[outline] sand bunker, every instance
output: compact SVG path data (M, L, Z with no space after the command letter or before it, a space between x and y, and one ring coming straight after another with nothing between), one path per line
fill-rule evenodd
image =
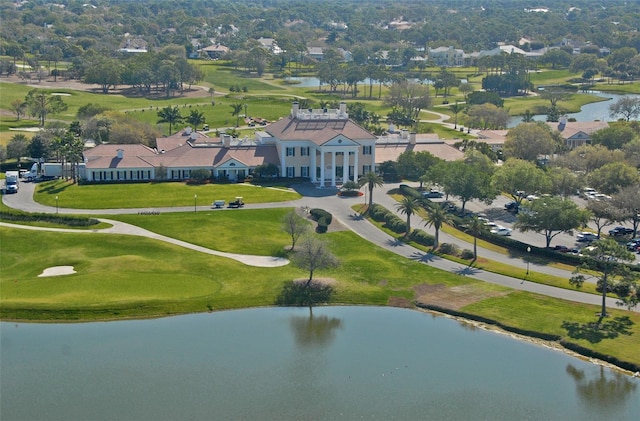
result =
M44 270L38 277L46 277L66 275L72 274L76 273L73 266L57 266L55 267L51 267Z

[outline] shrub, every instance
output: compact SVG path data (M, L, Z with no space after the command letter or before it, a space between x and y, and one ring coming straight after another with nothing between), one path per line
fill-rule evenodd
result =
M457 256L459 253L459 248L457 245L449 243L442 243L439 248L440 252L446 254L453 256Z
M382 206L377 204L373 204L370 213L371 218L378 222L384 222L386 217L386 215L390 213L387 209Z
M332 220L332 215L328 212L322 209L318 208L314 208L309 211L309 212L313 220L319 223L320 219L324 218L327 226L331 224Z
M328 225L327 221L325 217L321 217L317 222L316 232L319 233L326 233L328 229Z
M470 260L474 258L474 254L472 250L466 249L464 249L461 253L461 258L466 260Z
M405 221L395 215L389 213L385 219L386 226L391 230L396 233L402 233L406 232L407 228Z
M419 229L414 229L409 235L410 240L422 245L429 247L433 246L435 238L424 231Z

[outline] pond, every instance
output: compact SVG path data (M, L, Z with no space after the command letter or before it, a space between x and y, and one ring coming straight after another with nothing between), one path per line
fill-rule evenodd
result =
M609 106L624 97L640 98L640 95L635 95L631 94L625 95L615 94L604 92L590 91L589 94L600 96L604 98L608 98L607 100L594 103L587 104L581 107L581 111L576 113L571 113L567 114L568 118L573 118L578 122L601 121L614 121L623 116L619 115L612 117L609 114ZM522 122L522 117L520 116L510 118L508 125L509 128L515 127ZM533 117L535 121L546 121L548 115L536 115Z
M257 419L263 420L398 419L517 420L558 419L635 419L640 411L640 380L548 348L451 319L416 311L382 307L320 307L312 310L301 308L266 308L191 315L151 320L77 324L0 323L0 419L5 420L133 419L140 420L175 419Z

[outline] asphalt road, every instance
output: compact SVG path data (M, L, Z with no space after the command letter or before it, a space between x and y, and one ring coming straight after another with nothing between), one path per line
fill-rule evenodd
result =
M309 185L300 185L295 189L305 197L296 201L245 205L245 209L284 207L291 206L299 207L322 208L331 213L335 219L368 241L406 258L424 263L440 269L499 285L567 300L601 306L601 296L590 294L533 283L473 268L429 254L398 241L378 229L351 209L353 205L364 202L366 196L347 198L337 196L335 187L322 189ZM21 183L19 194L2 196L4 203L10 207L29 212L34 212L78 214L105 215L138 213L142 211L171 212L189 212L194 210L193 206L186 207L130 209L113 209L91 210L48 207L37 203L33 199L35 183ZM478 247L478 254L489 259L502 262L513 266L523 268L523 275L526 271L527 262L512 254L507 256ZM386 183L382 188L374 189L373 201L395 211L395 200L385 193L399 185ZM529 267L531 271L569 278L571 273L563 270L530 262ZM462 248L469 248L473 246L441 231L439 241L456 244ZM434 234L417 216L412 216L411 226ZM616 308L616 299L607 298L607 308ZM212 206L208 203L197 207L198 211L210 210ZM243 211L221 209L215 211ZM151 237L158 235L152 232ZM637 307L632 311L640 311Z

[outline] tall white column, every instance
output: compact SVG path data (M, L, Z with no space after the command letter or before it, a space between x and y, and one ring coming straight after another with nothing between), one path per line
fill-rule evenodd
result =
M321 169L320 174L321 178L320 183L320 187L324 187L325 185L325 161L324 152L321 148L320 153L321 151L321 157L320 162L321 160Z
M358 160L359 150L357 150L354 154L354 181L358 182Z
M287 164L286 159L286 147L284 146L282 146L281 151L281 157L280 162L282 163L281 170L281 177L284 178L286 177L286 168Z
M317 167L316 160L316 151L315 149L311 149L311 160L310 175L312 183L317 181L316 168Z
M348 151L347 152L343 154L343 161L342 165L343 171L343 184L347 182L348 181L349 165L350 159Z
M336 152L332 150L331 155L332 166L331 177L331 187L335 187L336 185Z

